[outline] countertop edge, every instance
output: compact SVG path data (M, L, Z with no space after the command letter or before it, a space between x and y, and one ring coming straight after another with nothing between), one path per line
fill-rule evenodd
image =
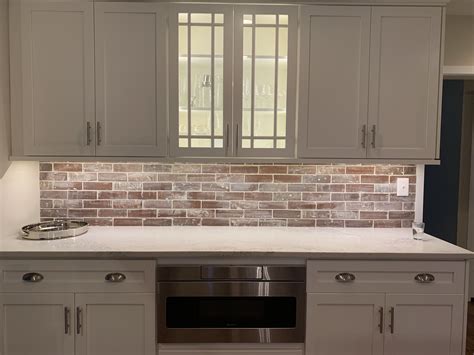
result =
M124 252L120 251L86 251L82 252L78 251L73 252L61 251L39 251L33 252L29 251L21 252L16 251L8 252L4 252L0 251L0 259L65 259L121 259L125 260L136 259L197 258L203 258L207 257L216 258L251 258L260 257L280 259L281 258L290 258L310 260L313 259L324 260L404 260L461 261L468 261L474 258L474 254L446 253L356 253L352 252L348 253L314 252L316 253L280 252L240 251L236 252L216 251L208 252L204 251L161 251L157 252L129 251Z

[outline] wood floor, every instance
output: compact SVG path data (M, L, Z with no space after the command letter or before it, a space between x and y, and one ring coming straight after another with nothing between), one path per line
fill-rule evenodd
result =
M470 355L474 354L474 303L470 301L468 308L468 313L467 334L466 355Z

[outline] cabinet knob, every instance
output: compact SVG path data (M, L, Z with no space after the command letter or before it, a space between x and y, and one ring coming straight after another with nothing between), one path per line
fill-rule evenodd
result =
M417 275L414 278L416 282L421 283L430 283L434 281L435 281L435 279L434 275L427 273L421 273Z
M124 274L120 273L110 273L105 276L105 280L109 282L112 282L117 283L122 282L126 280L126 276Z
M335 276L335 280L342 283L346 283L353 282L355 279L356 278L354 274L350 273L340 273Z
M45 278L44 277L42 274L38 273L27 273L23 275L22 280L28 282L36 283L41 281Z

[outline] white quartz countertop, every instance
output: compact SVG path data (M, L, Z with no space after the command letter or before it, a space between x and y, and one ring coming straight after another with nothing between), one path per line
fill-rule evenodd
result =
M35 241L25 240L18 236L0 237L0 258L149 258L170 257L174 258L191 257L262 257L318 259L349 259L462 260L474 258L474 253L428 235L424 241L417 241L412 238L411 229L291 228L265 227L91 227L87 234L73 238L48 241Z

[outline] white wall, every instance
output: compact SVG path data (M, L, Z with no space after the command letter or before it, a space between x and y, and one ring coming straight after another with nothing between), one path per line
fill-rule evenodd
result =
M39 221L40 208L39 195L39 162L13 162L4 176L0 181L0 236L6 236L16 234L21 226Z
M444 64L447 66L474 66L474 16L448 15L446 21L445 55Z
M16 234L20 227L26 224L35 222L39 220L39 168L37 162L15 162L10 165L9 159L10 151L10 90L9 61L8 0L0 0L0 237L12 234Z
M8 6L8 0L0 0L0 179L3 175L9 166L8 158L10 154L10 142L9 138L10 126L10 88L9 65L9 55Z

